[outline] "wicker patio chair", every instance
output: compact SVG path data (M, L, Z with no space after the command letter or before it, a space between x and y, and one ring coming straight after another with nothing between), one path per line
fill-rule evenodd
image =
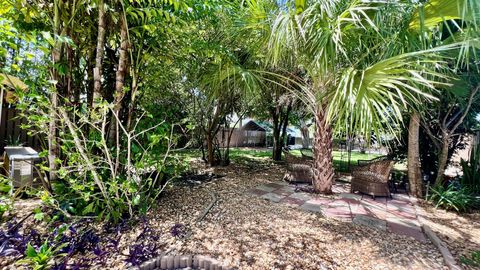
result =
M373 159L367 160L357 160L357 162L358 166L362 166L366 165L379 161L387 160L389 158L386 156L380 156Z
M358 191L365 194L371 195L375 200L375 196L386 196L391 197L388 181L389 181L390 173L393 167L394 163L392 160L379 160L366 165L355 168L352 173L351 188L351 192Z
M306 183L311 184L313 179L313 169L312 171L313 160L303 158L294 156L289 151L283 150L285 157L287 165L287 172L284 176L284 180L289 182L300 183Z

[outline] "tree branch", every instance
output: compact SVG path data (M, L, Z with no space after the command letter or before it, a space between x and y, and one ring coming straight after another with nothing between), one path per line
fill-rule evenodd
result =
M480 85L479 85L471 92L466 108L463 114L453 127L452 126L451 132L453 133L463 122L465 118L470 110L471 106L476 95L480 89Z

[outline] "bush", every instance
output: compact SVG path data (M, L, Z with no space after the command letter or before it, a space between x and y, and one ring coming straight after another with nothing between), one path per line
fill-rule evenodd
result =
M59 122L56 140L60 150L55 163L57 164L55 172L58 178L47 185L48 192L42 194L43 201L69 215L86 216L95 215L99 218L116 221L126 217L130 217L137 213L145 213L152 205L169 182L184 170L185 164L170 153L175 143L174 126L157 120L140 113L129 128L117 118L113 116L113 104L105 102L98 104L95 110L87 110L68 106L52 108L45 97L37 95L32 99L25 99L23 106L25 116L29 121L27 128L35 130L46 138L50 132L47 124L53 111ZM47 157L47 150L40 154ZM43 169L48 172L46 165Z
M452 184L451 184L446 188L443 186L435 186L430 188L430 194L427 199L434 204L437 209L439 207L448 210L454 210L458 212L465 212L474 207L476 207L477 201L470 191L466 187L459 188Z
M467 188L474 193L480 194L480 147L477 143L473 148L470 156L470 160L468 161L462 159L460 163L462 167L463 175L460 180L463 187Z

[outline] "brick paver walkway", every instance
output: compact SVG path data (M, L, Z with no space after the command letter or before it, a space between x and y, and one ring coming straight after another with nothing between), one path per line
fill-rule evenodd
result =
M368 195L355 194L349 193L349 184L337 182L333 188L334 196L330 197L323 197L306 192L298 191L297 186L283 182L274 182L258 186L248 191L252 195L266 199L275 203L282 203L308 211L312 212L321 213L323 216L374 228L412 237L425 243L426 239L419 224L414 206L407 195L403 194L394 194L392 199L383 197L378 197L374 200Z

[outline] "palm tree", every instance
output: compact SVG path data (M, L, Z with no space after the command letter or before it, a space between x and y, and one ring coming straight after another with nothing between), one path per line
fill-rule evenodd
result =
M414 4L387 3L340 0L317 0L307 4L303 1L290 1L277 5L276 10L263 13L263 23L259 28L262 33L268 32L267 51L271 66L281 65L286 59L292 59L304 70L309 81L308 87L304 87L299 97L314 114L316 127L314 143L314 188L317 192L330 193L333 182L334 172L332 158L332 140L335 132L340 131L348 135L361 134L368 140L373 133L379 138L386 134L395 134L402 125L402 110L412 104L419 103L423 100L435 98L424 89L434 90L437 86L445 84L446 76L437 71L447 64L442 57L442 53L460 46L456 44L446 46L423 49L402 51L397 48L404 43L402 39L408 30L417 8ZM255 0L247 1L249 10L256 6L264 7Z

